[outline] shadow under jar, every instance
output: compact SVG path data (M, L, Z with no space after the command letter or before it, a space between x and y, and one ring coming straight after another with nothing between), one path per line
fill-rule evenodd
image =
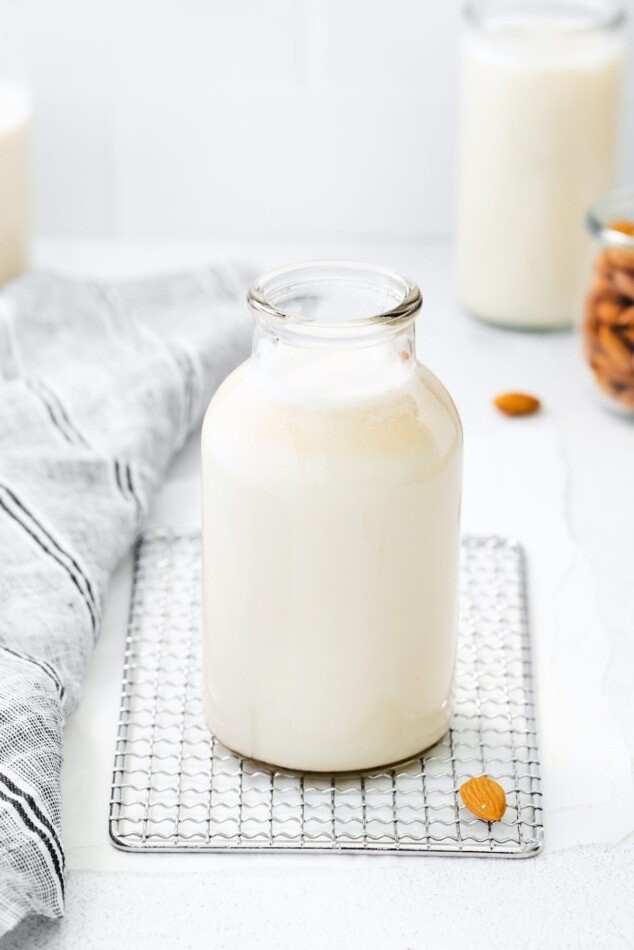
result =
M607 196L588 212L587 223L593 242L581 324L584 353L595 380L609 407L628 414L634 414L634 190L621 190Z
M283 767L311 771L342 771L369 768L409 758L436 742L448 729L451 715L457 620L462 434L456 409L442 384L416 360L414 318L422 303L418 286L387 269L354 263L325 261L288 266L263 277L248 293L255 326L252 357L229 376L210 403L202 433L204 613L204 704L208 726L225 745L246 756Z

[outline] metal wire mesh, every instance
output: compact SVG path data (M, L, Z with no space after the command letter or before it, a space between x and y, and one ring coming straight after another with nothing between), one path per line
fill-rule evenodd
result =
M231 753L207 730L203 719L201 697L200 588L200 537L194 534L159 532L143 536L136 549L133 601L126 645L122 694L110 806L110 836L116 847L134 851L320 851L528 856L539 852L543 835L539 766L532 691L523 552L517 542L496 538L468 538L463 541L461 608L456 681L456 705L451 730L436 746L408 764L356 775L303 774L262 766ZM502 821L489 824L476 818L463 807L457 791L465 779L483 772L497 779L507 792L508 808Z

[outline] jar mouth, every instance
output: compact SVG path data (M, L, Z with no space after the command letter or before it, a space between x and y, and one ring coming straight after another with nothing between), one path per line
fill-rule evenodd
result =
M627 221L634 224L634 188L621 188L607 194L588 210L586 217L587 227L592 236L606 243L634 248L634 237L612 226L620 221Z
M535 33L555 33L559 35L572 36L589 32L617 30L626 20L625 5L615 0L473 0L464 6L464 17L470 25L485 31L493 31L511 34L529 27Z
M423 304L419 287L407 277L382 266L345 260L318 260L287 265L270 272L257 280L249 290L247 300L257 322L268 327L273 323L276 331L312 336L361 334L389 327L399 327L412 320Z

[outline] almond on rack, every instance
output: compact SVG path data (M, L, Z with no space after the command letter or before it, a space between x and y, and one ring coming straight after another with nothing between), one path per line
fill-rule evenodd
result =
M512 416L517 416L526 415L534 413L540 409L541 405L540 401L535 397L529 394L516 392L508 392L497 396L494 400L495 406L501 411L507 415Z
M501 785L493 779L486 775L482 775L470 779L460 787L460 795L464 804L476 817L489 822L497 821L502 818L506 810L507 805L505 792Z

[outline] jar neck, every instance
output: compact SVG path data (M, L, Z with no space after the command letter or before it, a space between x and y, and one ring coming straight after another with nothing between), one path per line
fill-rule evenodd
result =
M251 371L255 377L278 393L280 398L301 398L310 401L313 396L321 402L341 403L351 399L373 398L407 387L409 378L416 372L415 341L415 321L412 320L397 327L379 327L371 337L356 342L352 336L346 339L295 339L291 331L282 338L257 321L254 333Z
M535 33L555 33L562 37L574 38L601 32L606 33L617 31L625 24L625 6L622 0L469 0L463 11L467 24L474 29L488 34L504 34L528 31Z
M386 393L406 385L414 370L414 319L422 305L422 296L417 285L408 278L384 267L350 261L324 260L287 265L263 276L250 288L247 299L256 324L250 373L280 399L297 399L309 406L326 405L336 407L384 397Z
M627 247L634 248L634 188L622 188L607 194L599 201L589 209L586 218L586 225L593 238L604 243Z

